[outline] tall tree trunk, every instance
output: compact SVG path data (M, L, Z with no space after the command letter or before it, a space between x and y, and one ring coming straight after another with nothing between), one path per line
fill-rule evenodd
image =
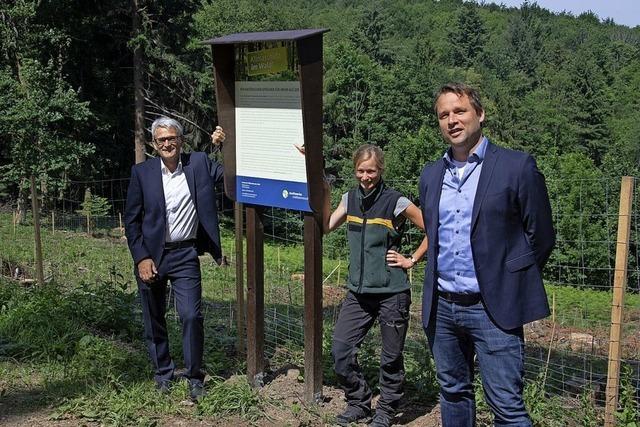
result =
M135 100L134 104L135 140L135 160L136 164L145 161L145 148L144 125L144 106L143 83L143 68L142 51L138 43L136 43L133 53L133 66L134 94ZM132 0L132 34L133 38L138 36L140 29L139 6L139 0Z

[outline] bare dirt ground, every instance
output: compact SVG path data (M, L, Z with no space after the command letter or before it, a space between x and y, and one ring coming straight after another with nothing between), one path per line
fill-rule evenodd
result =
M579 355L584 354L606 358L609 350L610 329L606 326L586 328L566 327L556 325L548 318L525 325L525 333L528 344L535 344L545 347L551 345L554 350L572 351ZM635 360L640 353L640 333L624 331L621 346L622 358ZM632 325L640 320L640 310L629 310L624 313L623 325ZM578 341L571 335L576 333L583 334L588 334L586 340Z
M281 426L288 425L293 427L304 426L314 426L331 425L336 415L340 414L346 407L342 391L332 387L323 386L323 400L319 405L309 406L303 402L304 385L298 378L299 370L292 368L278 376L261 391L273 404L269 406L265 412L265 424L259 425L272 426ZM424 405L414 402L406 404L396 416L395 425L404 426L439 426L439 411L436 407Z

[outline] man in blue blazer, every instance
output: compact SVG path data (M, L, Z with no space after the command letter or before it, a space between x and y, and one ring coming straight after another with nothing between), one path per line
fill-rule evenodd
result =
M419 192L429 246L426 259L422 313L424 326L434 358L439 383L442 425L457 427L475 425L474 374L474 356L478 363L486 400L494 415L495 425L530 426L531 422L523 402L524 350L523 324L548 316L550 310L540 274L555 243L550 205L544 179L531 155L494 146L481 132L485 114L477 91L465 84L453 83L444 86L437 92L434 105L442 135L449 147L443 158L425 166L420 178Z
M215 185L223 179L223 167L200 152L182 153L183 129L178 121L162 116L153 122L151 129L154 148L159 156L132 167L124 216L127 241L134 263L134 269L142 305L145 341L155 369L155 379L158 389L164 393L168 392L170 383L174 378L175 366L169 353L167 329L165 318L167 281L171 282L182 327L183 356L192 399L196 400L204 394L202 365L204 333L201 309L201 275L198 255L206 251L218 262L222 259L218 223ZM213 136L214 144L224 138L219 129Z

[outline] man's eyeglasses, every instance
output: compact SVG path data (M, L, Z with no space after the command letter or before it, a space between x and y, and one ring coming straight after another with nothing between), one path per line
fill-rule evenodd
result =
M170 144L174 144L180 141L181 137L182 136L169 136L167 137L155 138L155 142L160 145L162 145L166 143Z

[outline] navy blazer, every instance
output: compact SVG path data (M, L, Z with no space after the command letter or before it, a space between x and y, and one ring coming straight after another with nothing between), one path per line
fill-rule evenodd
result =
M136 266L144 258L151 258L157 267L160 263L164 248L166 228L166 208L161 171L161 159L157 157L135 165L132 167L124 215L125 231L129 248ZM181 153L182 166L197 213L199 223L196 240L198 255L208 251L219 264L222 257L217 213L215 184L223 180L223 169L221 165L209 159L204 152Z
M540 272L550 255L555 243L555 233L553 227L550 204L544 178L532 157L526 153L505 149L489 143L484 158L472 212L471 227L471 244L475 269L481 295L488 313L500 328L512 329L549 315L549 307ZM445 169L444 158L425 166L420 178L419 191L422 212L429 244L426 260L422 310L423 324L426 328L435 315L434 303L437 287L437 274L439 205Z

